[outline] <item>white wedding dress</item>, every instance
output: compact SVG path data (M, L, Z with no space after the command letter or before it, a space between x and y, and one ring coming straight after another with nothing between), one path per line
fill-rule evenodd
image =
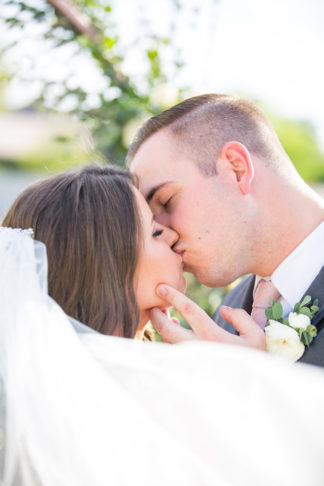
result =
M0 371L1 395L0 418L0 481L7 486L130 486L134 485L149 486L261 486L322 486L324 482L324 427L321 415L324 409L324 373L319 369L304 365L290 366L264 353L211 343L196 342L178 345L144 342L101 335L81 325L73 325L57 304L47 296L47 264L45 247L23 231L0 229Z

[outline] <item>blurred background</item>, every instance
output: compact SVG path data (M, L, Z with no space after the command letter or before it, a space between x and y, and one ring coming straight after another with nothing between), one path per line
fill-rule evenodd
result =
M123 166L128 145L143 121L187 97L206 92L218 92L241 95L257 102L270 117L286 150L304 179L324 195L324 104L323 99L324 71L323 63L324 45L324 3L319 0L143 0L1 0L0 9L0 221L18 193L31 182L63 169L82 165L92 161L102 161ZM188 275L188 294L210 313L214 311L227 289L206 289Z

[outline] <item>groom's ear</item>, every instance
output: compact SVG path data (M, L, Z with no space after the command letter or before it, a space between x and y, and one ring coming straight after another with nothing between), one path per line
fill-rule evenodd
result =
M251 184L254 177L254 168L252 160L249 152L245 146L239 142L233 141L225 144L221 150L220 159L233 171L235 176L241 192L245 195L249 193L251 189Z

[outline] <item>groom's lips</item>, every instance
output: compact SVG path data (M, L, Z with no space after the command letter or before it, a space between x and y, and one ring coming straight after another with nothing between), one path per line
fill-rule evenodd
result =
M185 250L180 250L176 248L174 248L174 251L181 256L181 261L182 259L181 264L183 268L185 265L183 257L184 256Z

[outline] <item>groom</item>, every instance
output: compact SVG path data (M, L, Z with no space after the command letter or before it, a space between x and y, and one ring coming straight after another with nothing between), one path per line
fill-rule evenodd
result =
M127 160L131 170L137 175L140 189L151 207L157 221L178 231L179 239L174 248L182 257L185 271L192 272L200 282L210 287L225 286L242 276L250 274L226 296L223 304L236 308L244 308L263 327L266 319L262 308L267 307L270 300L280 300L286 316L304 295L319 299L321 308L313 323L317 326L317 336L300 361L324 366L324 201L302 180L282 147L271 123L257 106L249 101L225 95L208 94L191 98L148 120L139 131L129 150ZM195 319L199 321L200 337L213 340L213 321L205 315L203 318L196 306L170 288L164 287L166 299L180 308L196 333ZM167 320L165 316L153 310L151 321L168 341L176 342L190 338L180 327ZM217 312L214 319L229 332L236 332Z

